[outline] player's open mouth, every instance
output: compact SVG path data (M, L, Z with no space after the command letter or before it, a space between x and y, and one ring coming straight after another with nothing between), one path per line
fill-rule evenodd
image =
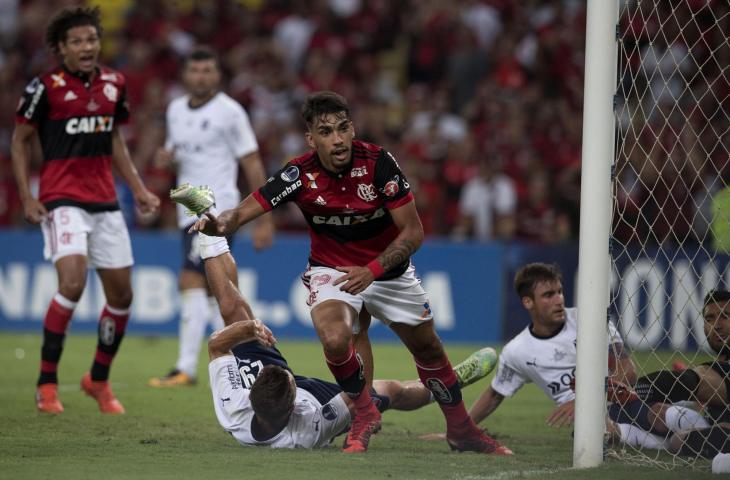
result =
M342 161L344 161L348 159L349 150L347 149L343 149L339 150L336 150L332 152L332 156L336 159Z

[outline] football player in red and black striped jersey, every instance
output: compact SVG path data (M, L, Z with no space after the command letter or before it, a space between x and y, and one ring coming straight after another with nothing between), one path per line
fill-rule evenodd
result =
M156 210L160 200L145 187L132 162L119 126L129 118L125 81L121 73L99 65L101 27L98 8L77 7L62 10L51 19L46 31L46 44L60 58L60 64L29 83L19 103L11 146L13 167L26 218L30 223L41 224L44 236L46 258L53 261L58 275L58 291L52 299L45 317L41 367L36 398L38 410L50 413L61 413L63 407L57 396L57 371L68 323L85 287L87 266L95 267L102 283L107 302L101 313L96 354L90 371L82 379L81 386L86 393L96 399L102 413L119 414L125 410L110 390L108 380L110 366L124 334L132 301L131 268L133 261L128 232L118 204L112 171L112 165L130 186L137 204L143 212ZM38 199L32 194L29 184L29 168L32 142L37 134L43 153Z
M301 113L307 126L305 137L311 150L289 162L264 185L233 209L224 211L218 216L209 212L190 229L214 236L227 235L258 216L289 201L295 202L308 221L311 240L309 267L303 278L308 288L312 320L323 346L327 364L341 388L354 400L356 414L343 447L344 452L365 452L371 435L380 429L380 414L372 403L363 373L363 364L353 344L353 332L358 332L360 317L372 315L389 325L413 354L421 382L430 389L445 415L447 426L447 439L452 449L509 455L511 451L480 431L467 414L456 377L435 330L428 297L415 273L410 257L421 245L424 234L409 184L393 156L382 147L357 140L346 100L335 92L319 92L308 96ZM208 237L201 239L201 247L209 243Z

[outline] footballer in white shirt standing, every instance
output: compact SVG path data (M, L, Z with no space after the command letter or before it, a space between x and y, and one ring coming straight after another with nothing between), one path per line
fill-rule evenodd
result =
M260 156L257 142L247 114L240 104L219 90L221 75L218 56L206 47L196 47L186 59L182 75L187 94L173 100L167 108L167 135L165 146L157 152L156 162L176 168L178 184L209 185L215 193L217 210L233 209L240 201L241 197L237 184L239 165L243 167L248 186L252 191L265 183L266 175ZM216 331L224 326L215 298L210 296L203 263L199 255L198 235L187 235L187 230L196 219L186 214L184 207L177 205L178 225L181 230L183 245L183 262L179 277L181 307L179 355L175 366L166 376L150 379L149 386L162 387L196 384L198 357L206 327L210 323ZM269 247L273 241L274 228L271 216L267 215L259 220L252 232L254 247L260 249Z

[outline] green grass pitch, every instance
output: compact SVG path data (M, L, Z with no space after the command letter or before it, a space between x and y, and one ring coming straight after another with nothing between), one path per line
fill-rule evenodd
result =
M531 384L506 401L484 425L500 440L516 452L512 458L450 452L445 442L428 442L417 439L420 434L444 430L444 421L436 404L414 412L389 412L384 415L383 431L372 439L369 452L363 455L345 455L340 452L341 438L335 441L333 448L316 451L289 451L241 447L216 423L207 381L206 359L201 356L199 385L193 387L159 390L145 386L149 377L162 374L171 366L177 354L177 339L159 339L130 336L126 338L112 370L112 386L128 413L119 417L101 416L93 400L83 395L78 385L81 376L90 366L96 341L95 337L69 334L59 372L61 398L67 411L55 417L37 413L33 399L39 362L40 334L13 334L0 332L0 478L5 479L247 479L501 479L654 479L719 478L708 473L685 470L664 471L653 468L630 466L610 459L599 469L572 471L572 442L570 429L555 429L544 425L553 405ZM374 346L376 378L410 379L417 377L412 359L400 344L379 342ZM330 379L318 343L283 341L279 346L296 373ZM447 345L449 356L456 364L478 346ZM463 391L468 406L487 385L489 380L483 380Z

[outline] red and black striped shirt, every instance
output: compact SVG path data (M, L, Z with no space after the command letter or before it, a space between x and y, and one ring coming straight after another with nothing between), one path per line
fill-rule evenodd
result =
M93 78L69 71L61 66L31 80L26 88L16 113L16 123L32 124L38 132L43 153L39 199L49 209L64 205L78 206L89 211L103 211L118 210L118 206L112 170L112 130L118 125L127 121L129 116L124 77L119 72L103 67L99 68Z
M380 146L354 140L352 148L352 161L349 169L337 174L328 171L321 164L314 150L290 161L253 195L266 211L293 200L302 212L308 224L311 242L310 264L330 267L343 266L364 266L381 254L399 234L399 230L394 223L389 211L413 200L409 184L392 155ZM409 265L409 260L385 273L380 279L393 278L403 273Z

